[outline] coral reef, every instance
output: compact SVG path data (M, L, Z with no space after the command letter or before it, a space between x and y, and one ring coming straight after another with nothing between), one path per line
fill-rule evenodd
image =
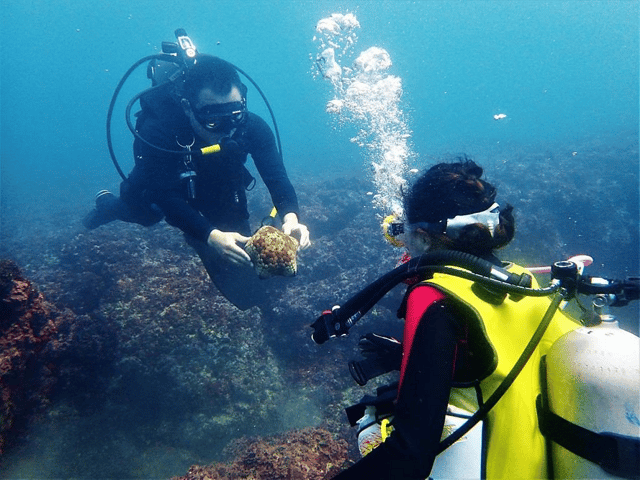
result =
M360 388L351 380L346 365L357 353L358 336L369 331L400 337L403 325L395 314L405 287L397 286L352 329L352 335L317 346L310 340L310 325L323 310L342 303L395 265L402 252L387 244L380 232L380 213L372 207L369 181L348 177L293 180L302 208L300 219L311 231L312 248L298 252L296 277L274 276L263 280L268 292L268 303L242 312L227 301L210 281L201 262L177 230L163 223L147 228L118 222L89 232L67 222L50 213L42 219L57 225L44 235L30 235L25 226L3 229L0 256L14 259L25 275L12 263L3 262L0 271L0 339L0 379L3 461L11 457L13 439L6 432L35 432L22 428L34 418L48 435L30 451L41 467L40 477L163 478L184 474L191 466L223 461L222 451L239 437L261 435L230 454L236 459L210 468L244 468L245 473L280 455L281 463L271 465L286 478L322 478L322 452L331 451L333 465L358 458L354 438L342 410L376 387ZM594 274L621 276L637 273L638 201L624 192L637 191L637 171L622 176L613 169L599 172L596 179L584 163L604 162L626 172L637 155L637 139L625 151L609 150L607 145L569 145L548 153L523 149L506 158L476 158L499 188L499 201L514 203L518 230L515 240L500 256L526 264L548 262L581 252L595 256ZM273 207L267 190L259 184L249 198L254 225ZM286 462L300 452L316 461L313 477L288 467ZM24 477L18 463L29 455L17 453L10 472L14 478ZM321 426L333 434L332 438L313 430L302 439L300 429ZM205 467L192 467L188 478L204 478ZM637 326L637 304L626 315ZM256 452L252 461L242 450ZM69 452L83 456L80 463Z
M296 239L271 226L263 226L246 242L245 249L251 258L259 278L264 279L275 275L290 276L294 276L297 272L296 256L297 256L298 243Z
M45 300L42 294L38 292L31 282L24 278L18 266L10 260L0 260L0 455L11 436L20 432L25 426L27 418L47 405L58 375L61 353L65 348L65 336L74 315L69 311L61 312Z
M228 454L234 457L229 463L218 463L206 466L192 466L184 477L176 477L171 480L223 480L244 479L267 480L318 480L329 479L339 473L347 459L347 445L343 440L334 440L328 431L316 428L309 428L297 431L292 431L286 434L262 438L243 438L235 441L226 449Z

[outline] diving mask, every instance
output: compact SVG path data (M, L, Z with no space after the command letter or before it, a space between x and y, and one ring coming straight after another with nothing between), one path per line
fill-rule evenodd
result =
M196 119L206 130L218 132L221 131L229 131L242 125L247 119L246 101L244 99L240 101L218 104L213 104L207 105L199 109L194 109L193 112Z
M408 231L421 228L429 232L445 234L452 238L456 238L462 228L468 225L480 223L488 228L492 236L500 222L499 218L500 212L498 203L494 203L484 211L456 216L454 218L446 219L436 222L417 222L406 225L400 221L399 217L392 215L385 217L382 226L385 237L392 245L399 247L404 246L404 241L403 234Z
M443 233L453 238L457 237L461 229L466 226L479 223L487 227L493 237L496 228L499 223L500 210L498 203L494 203L484 211L457 216L437 222L418 222L410 225L411 228L421 228L432 232Z

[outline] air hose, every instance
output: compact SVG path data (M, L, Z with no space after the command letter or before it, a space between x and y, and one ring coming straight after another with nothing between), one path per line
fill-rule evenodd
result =
M144 57L133 64L123 76L116 87L110 103L107 115L106 130L108 150L112 161L117 171L124 181L127 178L119 165L112 145L111 124L113 112L117 98L123 86L131 74L142 64L152 60L156 60L175 64L178 67L176 71L169 79L134 96L127 106L126 111L126 121L129 129L135 137L153 148L167 153L184 155L185 151L171 150L165 149L151 143L138 134L132 122L130 113L133 106L142 96L180 78L187 65L181 62L180 57L174 54L164 53ZM283 158L281 141L275 115L265 95L256 82L244 71L231 63L234 69L245 77L256 88L269 112L272 120L278 153ZM163 44L163 51L166 46L175 48L175 52L180 52L180 48L192 47L195 53L195 47L183 29L178 29L175 33L181 45ZM220 145L214 145L191 153L205 155L220 152ZM181 43L187 41L185 45Z
M314 330L311 338L318 344L322 344L332 337L346 335L351 327L363 316L385 295L394 287L404 280L416 276L423 276L429 272L445 273L465 278L507 293L529 296L548 296L560 287L556 285L541 289L529 288L530 277L526 274L520 275L514 274L488 261L464 252L448 250L443 250L426 253L392 270L367 286L340 306L333 307L331 311L326 311L311 325Z
M110 103L107 115L106 129L107 139L107 143L111 159L117 171L122 178L126 181L126 177L119 165L116 158L112 143L111 130L111 121L116 101L120 91L129 77L137 67L144 63L155 59L163 61L175 62L175 57L164 54L157 54L142 58L132 65L123 76L116 87Z

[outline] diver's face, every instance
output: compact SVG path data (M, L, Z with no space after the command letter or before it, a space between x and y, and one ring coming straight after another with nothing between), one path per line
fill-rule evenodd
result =
M208 88L201 89L194 102L183 101L184 109L194 131L200 138L213 144L223 135L228 133L244 121L246 114L242 94L235 85L227 95L218 95Z

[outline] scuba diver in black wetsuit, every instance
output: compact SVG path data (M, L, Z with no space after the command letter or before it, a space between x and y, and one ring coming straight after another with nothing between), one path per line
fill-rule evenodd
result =
M184 69L178 89L175 81L168 81L140 96L141 111L136 122L134 148L135 165L131 173L121 184L119 198L105 190L98 193L95 208L83 220L85 227L93 229L117 219L147 226L157 223L164 217L168 223L183 231L187 241L200 256L213 282L230 301L243 310L261 302L260 295L265 291L253 271L250 257L241 247L251 236L246 192L256 182L244 165L249 154L269 191L275 207L283 222L282 229L286 234L297 233L301 249L310 245L308 228L299 222L297 197L288 177L272 131L264 120L246 109L246 87L240 80L237 68L218 57L198 54L189 67Z

